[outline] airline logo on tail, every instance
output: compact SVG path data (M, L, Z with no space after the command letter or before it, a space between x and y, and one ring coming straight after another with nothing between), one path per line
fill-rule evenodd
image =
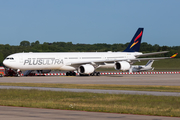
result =
M141 41L143 33L143 29L145 28L138 28L138 29L134 35L128 46L123 52L138 52L140 48Z
M140 41L136 41L142 36L142 30L141 33L134 39L134 43L129 47L131 48L139 42Z

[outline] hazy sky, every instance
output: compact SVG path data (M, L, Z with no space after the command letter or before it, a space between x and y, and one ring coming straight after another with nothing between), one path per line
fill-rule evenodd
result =
M142 42L146 42L153 45L155 44L171 46L180 46L180 0L0 0L0 44L19 45L21 41L26 40L32 42L39 40L41 44L45 42L66 42L91 44L98 43L106 43L108 44L121 43L125 44L131 40L138 27L144 27L144 31L143 35Z

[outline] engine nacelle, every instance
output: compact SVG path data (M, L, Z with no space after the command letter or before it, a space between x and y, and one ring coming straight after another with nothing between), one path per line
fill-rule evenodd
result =
M114 67L116 70L120 70L125 71L130 69L130 64L129 63L125 61L120 61L122 62L116 62L114 66Z
M88 64L84 65L79 66L78 71L79 73L84 74L88 74L93 73L95 69L92 65Z

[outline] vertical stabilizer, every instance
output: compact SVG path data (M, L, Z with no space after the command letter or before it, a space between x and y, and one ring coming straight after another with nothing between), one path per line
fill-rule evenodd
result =
M151 67L154 61L155 60L149 60L145 66L147 67L147 66Z
M139 52L141 41L143 33L144 28L138 28L138 29L131 41L127 48L122 52Z

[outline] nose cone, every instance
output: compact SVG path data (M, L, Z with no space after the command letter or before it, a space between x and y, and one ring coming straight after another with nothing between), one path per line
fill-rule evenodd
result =
M3 62L3 65L9 68L14 68L14 65L17 65L15 64L14 63L10 61L5 59Z
M8 67L8 61L6 60L4 60L3 63L4 66Z
M3 62L3 65L9 68L12 68L13 67L11 62L10 61L5 59Z

